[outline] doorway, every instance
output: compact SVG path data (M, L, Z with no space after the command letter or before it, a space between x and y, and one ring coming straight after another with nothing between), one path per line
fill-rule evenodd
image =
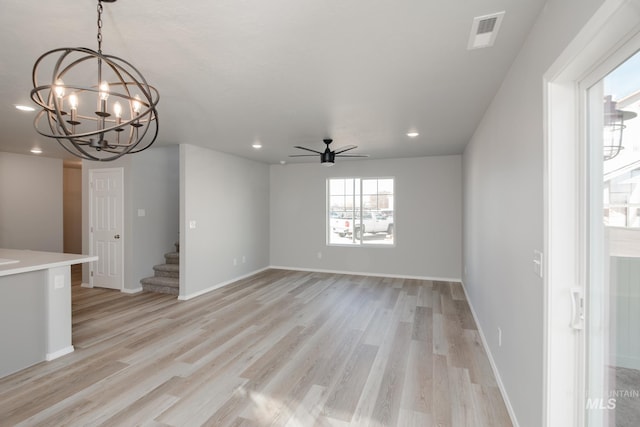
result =
M628 427L635 426L640 417L640 174L640 54L636 52L622 63L612 63L616 68L587 89L588 203L588 256L586 303L586 338L585 342L586 370L586 396L585 407L588 426Z
M82 254L82 161L63 160L63 252L73 254ZM71 265L71 279L72 285L77 286L81 284L83 264Z
M124 220L123 203L123 182L124 172L123 168L114 168L110 169L90 169L89 174L89 231L91 255L97 255L99 260L92 263L90 277L91 286L122 290L124 284L123 263Z
M636 213L632 194L634 168L629 164L626 171L632 175L616 178L605 173L619 156L616 146L621 130L630 138L633 119L629 115L623 116L627 123L615 122L604 113L620 110L630 92L619 97L607 92L607 76L632 57L640 48L640 1L606 1L577 37L545 75L545 91L547 110L547 137L545 143L545 249L547 256L545 280L545 426L622 426L635 424L625 424L618 396L634 397L640 386L631 375L626 375L629 386L616 376L621 365L617 353L618 337L625 332L619 329L622 301L619 286L621 276L637 284L640 276L614 258L625 258L612 254L613 236L620 227L609 224L633 224ZM621 194L619 183L628 189L627 196Z

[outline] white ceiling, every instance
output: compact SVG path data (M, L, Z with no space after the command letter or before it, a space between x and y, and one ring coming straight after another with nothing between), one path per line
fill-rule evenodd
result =
M333 137L335 147L354 143L360 147L353 153L367 153L374 159L461 153L493 97L545 1L541 0L215 0L121 0L104 4L103 52L123 58L133 63L160 93L159 114L160 132L156 145L188 143L268 163L318 161L310 158L289 159L288 154L301 154L293 145L323 149L322 138ZM34 105L30 100L32 63L44 52L57 47L87 47L96 50L96 0L50 0L46 1L0 0L0 100L0 151L29 154L29 150L38 145L48 157L65 157L66 152L33 130L33 114L15 110L15 104ZM466 49L473 17L506 11L495 45L484 49ZM421 133L415 140L405 136L412 129ZM258 140L264 147L257 151L250 146Z

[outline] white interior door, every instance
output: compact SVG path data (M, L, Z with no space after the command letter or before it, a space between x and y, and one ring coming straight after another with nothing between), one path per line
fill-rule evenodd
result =
M99 257L98 261L92 263L91 278L91 286L122 290L123 284L123 169L118 167L113 169L98 169L90 170L89 178L90 182L90 218L91 254Z

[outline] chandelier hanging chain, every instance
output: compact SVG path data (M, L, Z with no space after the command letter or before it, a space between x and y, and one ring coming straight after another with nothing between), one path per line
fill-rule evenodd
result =
M102 0L98 0L97 9L98 18L97 19L97 30L98 54L100 55L97 61L98 69L98 85L102 82L102 38L103 40L102 34L102 30L103 24L102 17L103 9ZM104 120L103 123L104 126Z
M102 16L103 10L102 1L100 0L98 1L97 10L98 14L97 25L98 31L97 31L98 53L102 53L102 48L101 50L102 42L102 29L103 25Z

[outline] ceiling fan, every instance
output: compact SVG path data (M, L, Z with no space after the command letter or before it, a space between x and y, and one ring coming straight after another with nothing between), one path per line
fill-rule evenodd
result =
M324 152L319 151L312 149L300 146L293 147L296 148L308 151L315 153L316 154L307 154L291 155L288 157L310 157L320 155L320 162L325 166L332 166L335 162L335 157L370 157L365 154L342 154L350 150L357 148L358 147L354 145L350 145L338 148L332 151L329 146L334 140L326 138L328 139L323 139L323 141L326 145Z

